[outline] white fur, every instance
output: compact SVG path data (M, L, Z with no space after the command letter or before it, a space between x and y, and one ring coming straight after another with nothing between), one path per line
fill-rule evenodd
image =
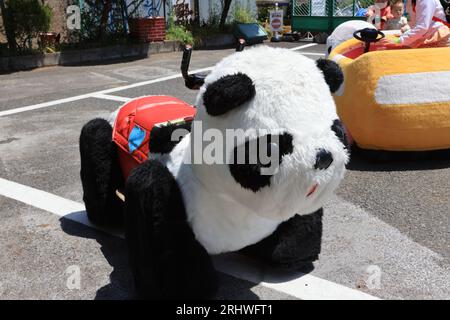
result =
M331 35L327 38L326 45L327 52L325 53L327 58L329 54L328 52L329 48L331 48L330 52L340 44L348 40L353 38L353 33L358 30L366 28L376 29L374 25L366 21L356 20L351 20L341 24L333 31Z
M215 254L237 250L261 240L274 232L279 224L297 214L305 215L318 210L338 185L343 177L349 156L331 128L333 121L338 118L332 96L321 72L313 61L299 54L286 49L276 49L262 46L231 55L220 62L208 76L198 95L196 103L198 110L196 121L202 121L203 130L214 128L220 130L225 136L225 129L264 129L273 134L287 132L293 136L294 150L292 154L284 156L278 172L271 179L271 184L256 192L241 187L233 178L227 164L188 164L192 145L191 139L196 133L194 128L174 149L168 157L161 158L175 177L181 190L189 222L197 239L210 254ZM238 72L244 73L252 79L256 89L256 96L249 102L223 115L214 117L208 115L203 104L203 95L207 86L225 75L231 75ZM326 170L315 170L314 166L317 152L321 147L332 153L334 160L331 166ZM231 157L234 146L227 145L225 150L227 157ZM318 182L319 187L313 195L307 197L308 192ZM254 135L247 139L256 139Z

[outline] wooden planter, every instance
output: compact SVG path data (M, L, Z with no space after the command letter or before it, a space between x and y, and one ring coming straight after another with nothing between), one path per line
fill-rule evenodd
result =
M128 22L131 37L138 39L143 42L159 42L164 41L166 32L165 27L165 17L150 17L148 18L130 18Z

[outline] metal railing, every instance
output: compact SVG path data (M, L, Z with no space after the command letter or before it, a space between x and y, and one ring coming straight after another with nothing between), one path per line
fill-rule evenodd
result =
M339 17L351 17L356 16L359 10L366 8L373 4L375 2L372 0L293 0L293 16L299 16L322 17L328 16Z

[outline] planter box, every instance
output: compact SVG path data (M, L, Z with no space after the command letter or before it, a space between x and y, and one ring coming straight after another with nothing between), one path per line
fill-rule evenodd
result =
M14 69L18 69L25 70L32 69L44 66L44 57L43 53L38 55L22 56L15 57L14 59L10 58L10 66Z
M145 43L129 45L120 45L108 47L79 50L71 50L54 53L25 56L7 57L0 57L0 72L6 72L18 70L26 70L45 66L66 65L77 65L85 63L89 63L109 61L121 59L140 58L148 57L150 54L164 52L181 51L181 44L177 41L164 41L155 43Z
M130 36L138 39L143 42L159 42L164 41L166 32L165 28L166 26L164 17L150 17L148 18L133 18L128 21L130 32Z
M162 53L174 52L178 51L182 51L184 47L180 42L172 40L165 40L160 48L159 52Z
M0 72L2 72L9 71L10 67L9 66L9 57L0 57Z
M77 50L70 50L66 51L62 51L60 54L60 64L63 65L75 65L80 63L81 59L81 51Z
M117 45L115 46L102 48L101 57L102 60L111 60L120 59L122 56L123 47L119 45Z
M134 44L132 45L131 45L123 47L122 52L122 56L125 58L140 57L144 57L148 56L148 52L147 54L148 48L143 44Z
M43 58L42 62L43 60L42 66L54 66L59 65L60 61L60 54L61 53L58 52L54 53L44 54Z
M81 51L81 61L84 62L92 62L101 60L103 48L95 48L91 49L86 49Z
M235 25L234 30L233 32L236 38L241 38L245 39L246 43L249 44L254 44L261 43L265 40L267 39L267 34L265 30L257 23L241 23Z
M235 47L237 44L237 40L235 36L231 34L217 34L219 35L201 37L198 41L198 42L195 47L197 49L211 49L230 48Z

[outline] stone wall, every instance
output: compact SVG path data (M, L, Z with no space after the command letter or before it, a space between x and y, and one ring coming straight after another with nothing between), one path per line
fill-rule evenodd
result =
M52 23L50 28L50 32L61 33L61 39L64 40L67 35L67 16L66 12L67 6L74 2L76 3L78 1L58 0L46 0L45 2L52 8L53 12L53 16Z

